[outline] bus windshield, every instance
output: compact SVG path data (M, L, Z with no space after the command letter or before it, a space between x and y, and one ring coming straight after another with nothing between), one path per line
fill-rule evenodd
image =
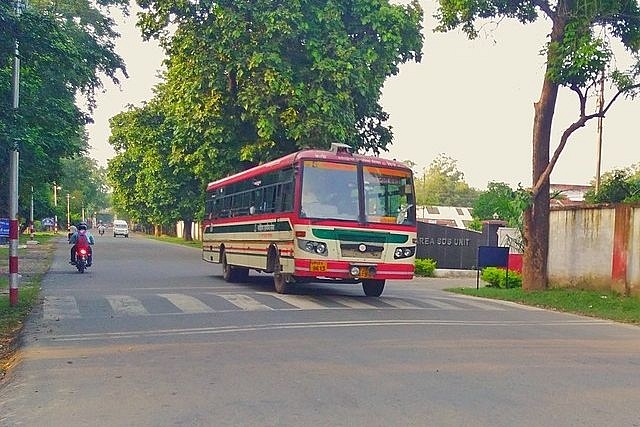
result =
M415 205L413 190L412 176L410 171L364 166L364 179L365 211L367 222L377 222L415 224L415 209L411 209ZM413 216L408 212L413 212Z
M415 209L410 210L414 203L413 185L411 171L370 166L364 166L359 170L356 164L336 163L324 161L304 161L301 207L301 216L311 218L325 218L357 221L362 218L367 222L415 224Z

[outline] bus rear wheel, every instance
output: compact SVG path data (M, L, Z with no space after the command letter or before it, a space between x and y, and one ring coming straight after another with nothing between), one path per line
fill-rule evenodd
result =
M385 284L385 280L379 280L372 279L368 280L363 280L362 283L363 290L366 296L375 297L379 297L382 293L384 289Z
M244 267L235 267L230 265L227 261L226 255L223 251L222 259L223 279L228 282L232 283L247 280L249 273L249 269Z

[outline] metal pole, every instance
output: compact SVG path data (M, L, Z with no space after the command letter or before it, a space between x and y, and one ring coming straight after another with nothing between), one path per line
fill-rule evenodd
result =
M603 120L602 116L599 116L597 122L597 156L596 173L595 192L597 195L600 189L601 179L601 166L602 144L603 124ZM602 114L604 106L604 84L605 80L604 69L600 83L600 91L598 101L599 113Z
M10 151L9 204L10 227L9 232L10 243L9 264L9 296L10 306L15 306L18 302L18 285L19 281L18 256L19 235L18 212L18 177L19 155L17 137L14 136L11 146ZM17 127L18 121L20 70L19 43L16 38L13 71L13 106L14 126ZM16 15L19 17L22 11L22 0L16 0L15 5ZM14 129L14 134L17 135L17 129Z
M31 186L30 210L30 240L34 241L34 201L33 186Z
M66 196L67 202L67 231L71 230L70 229L70 195L68 192Z
M57 193L58 187L56 182L54 180L54 210L55 208L54 215L54 233L57 234L58 230L58 225L57 206Z

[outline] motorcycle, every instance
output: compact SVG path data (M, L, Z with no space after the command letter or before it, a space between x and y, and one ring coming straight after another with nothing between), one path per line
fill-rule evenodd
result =
M79 273L83 273L90 265L88 264L89 260L90 248L88 244L76 244L75 251L75 265Z
M101 226L98 227L98 231L100 236L104 235L105 231L105 227L101 225Z

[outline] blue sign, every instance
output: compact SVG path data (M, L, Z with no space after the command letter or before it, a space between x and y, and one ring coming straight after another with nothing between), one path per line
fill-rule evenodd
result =
M5 237L9 237L10 231L10 220L7 218L0 218L0 236Z
M54 225L54 218L47 217L49 218L43 218L41 221L41 225L45 227L53 227Z

